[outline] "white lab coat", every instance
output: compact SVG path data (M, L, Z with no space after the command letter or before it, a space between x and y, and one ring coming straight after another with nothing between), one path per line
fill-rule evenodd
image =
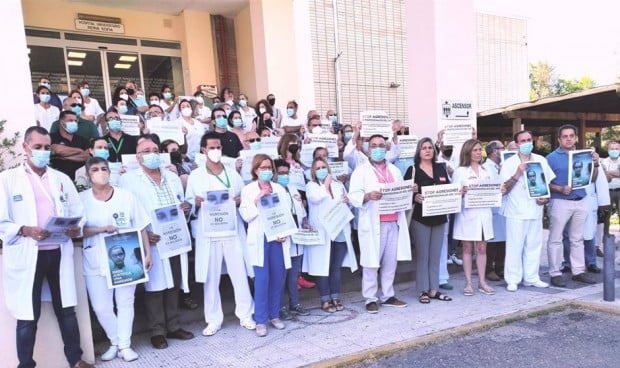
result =
M147 175L142 168L138 168L121 176L119 186L132 192L137 199L144 207L150 217L151 223L156 221L154 210L160 207L156 198L156 192ZM161 259L158 251L157 246L151 246L152 267L149 273L149 280L145 285L146 292L159 291L175 287L169 259ZM181 203L184 199L184 194L182 184L177 175L167 170L161 170L161 174L167 182L176 198L176 203ZM189 292L188 279L188 258L187 253L180 254L181 274L182 278L181 287L186 293Z
M364 195L366 193L379 190L380 184L369 161L356 168L351 177L350 184L349 198L352 205L359 209L358 232L358 236L360 240L360 250L361 252L360 263L363 267L374 268L380 268L380 218L378 210L378 202L373 200L363 203ZM411 246L410 239L405 212L403 211L398 213L398 219L397 223L399 228L397 254L397 260L402 261L411 260ZM399 182L403 180L399 169L391 164L387 165L395 182Z
M310 226L318 231L324 244L307 246L303 262L303 270L314 276L329 276L329 270L331 250L331 240L323 226L324 219L321 216L321 206L327 203L331 198L325 185L312 181L307 183L307 189L306 193L309 207L309 221ZM345 224L343 231L346 240L347 252L341 266L350 268L352 273L357 270L357 263L351 240L351 229L350 224ZM334 199L338 199L347 194L345 188L340 182L332 181L331 187Z
M610 205L609 185L606 179L604 172L599 168L597 179L585 188L588 205L588 214L584 226L584 240L592 240L596 236L598 217L598 206L606 206Z
M27 176L26 166L24 165L0 173L0 200L2 204L0 208L0 238L4 244L2 257L3 267L3 286L7 308L13 317L20 320L35 320L32 305L32 291L38 252L37 242L31 238L16 235L21 226L37 226L37 207L30 181ZM47 172L54 202L57 216L83 216L83 207L76 190L72 182L67 175L48 167ZM70 240L60 245L61 255L59 274L62 306L66 308L77 305L77 301L74 272L73 244Z
M502 210L502 207L491 207L492 213L492 220L494 235L492 242L505 242L506 238L506 222L505 217L501 214ZM491 160L487 158L483 166L487 171L492 179L501 181L501 177L499 173L500 166Z
M291 186L287 186L288 193L292 199L291 201L298 221L298 227L301 228L303 220L307 217L307 213L302 201L302 199L297 188ZM304 254L306 247L303 245L294 243L291 239L289 253L291 257L299 256Z
M248 222L247 235L247 250L248 262L253 266L263 267L264 263L264 240L265 234L264 229L264 225L258 213L258 209L254 201L260 193L260 189L257 181L252 181L243 188L241 194L241 202L239 212L244 221ZM290 237L286 237L285 241L281 243L282 247L284 261L286 270L291 267L290 252ZM272 182L271 184L274 194L278 194L280 198L287 198L286 190L280 185ZM290 206L290 202L286 201L280 201L288 206Z
M481 241L484 233L484 240L492 239L494 236L491 208L464 208L464 200L461 211L455 215L453 238L466 241ZM452 182L460 187L469 185L469 183L481 180L490 180L490 175L484 167L480 165L478 174L470 167L459 167L454 171Z
M243 251L245 260L237 260L245 263L246 272L252 277L253 273L252 267L247 261L247 250L245 246L246 240L246 234L243 222L237 211L237 237L219 238L210 237L202 224L202 211L198 210L196 219L191 222L192 228L192 233L195 238L195 272L196 282L205 283L207 279L211 245L211 241L219 241L226 240L228 244L225 246L238 247ZM193 204L197 195L206 199L205 194L208 191L229 189L232 192L230 200L237 196L240 196L243 185L243 180L239 174L233 169L225 168L230 182L230 188L228 188L207 172L206 167L203 166L196 169L190 173L187 183L186 192L186 201Z

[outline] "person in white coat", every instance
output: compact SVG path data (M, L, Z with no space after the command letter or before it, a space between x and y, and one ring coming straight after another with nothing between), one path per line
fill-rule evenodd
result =
M179 323L178 301L179 297L179 287L188 293L188 258L186 253L171 257L162 259L159 254L156 244L161 240L161 236L148 229L148 239L150 244L153 264L149 276L149 280L145 285L145 312L151 336L151 344L158 349L168 348L167 338L186 340L193 338L193 333L182 329ZM144 137L139 142L137 148L137 159L140 167L121 176L120 187L127 189L143 204L151 218L151 223L156 222L155 209L180 203L185 215L188 216L192 206L184 200L184 194L182 184L178 176L171 171L160 169L161 163L158 146L150 137Z
M461 212L456 214L455 218L453 238L461 241L463 246L463 265L466 282L464 296L471 296L474 292L472 285L472 257L474 242L476 246L476 262L479 278L478 292L488 295L492 295L496 292L487 284L485 276L486 262L486 242L494 237L491 208L464 208L464 203ZM463 144L460 156L460 166L453 172L452 183L460 185L465 196L468 185L482 180L488 180L492 177L482 165L482 145L477 139L470 139Z
M321 245L307 247L304 259L304 270L310 274L317 277L317 284L320 296L321 310L331 313L338 311L342 311L344 307L340 299L341 283L341 268L345 266L350 268L352 272L357 271L357 264L351 239L351 230L350 223L346 222L335 239L331 239L325 228L325 224L321 215L324 208L329 207L335 202L349 203L346 191L343 184L332 178L330 169L326 159L319 157L313 161L311 169L311 181L307 183L306 192L309 208L309 225L318 231L323 241Z
M205 336L215 335L221 328L224 319L219 288L223 263L224 261L233 286L235 302L235 315L240 319L240 325L249 330L255 329L256 325L252 317L254 306L248 283L242 244L246 237L244 225L237 213L237 207L240 203L240 196L244 181L238 173L222 164L222 145L219 136L213 133L207 133L200 140L201 151L206 157L206 165L195 169L189 176L186 192L186 200L193 204L197 218L192 221L192 231L196 239L195 273L197 282L203 283L204 295L204 314L207 325L203 332ZM225 233L217 233L211 228L208 212L217 211L227 214L224 221L229 225L228 230L222 229ZM232 213L225 209L234 209Z
M34 367L33 354L38 322L41 311L41 297L44 282L47 278L53 306L63 339L65 355L71 367L93 367L81 360L80 335L74 308L77 302L74 272L73 245L71 239L61 244L42 244L51 234L44 228L50 216L72 217L83 216L83 207L72 181L64 174L48 167L51 151L51 137L45 128L35 126L27 129L24 135L23 149L26 155L26 163L17 167L0 173L0 238L3 244L3 287L7 309L17 321L16 332L16 349L20 367ZM67 230L67 236L76 237L81 232L78 226Z
M532 152L534 147L532 134L528 131L519 131L514 136L514 141L519 152L503 162L500 172L501 178L504 182L505 192L502 213L506 220L506 254L504 268L504 278L507 284L507 291L514 292L518 290L518 284L523 281L523 285L545 288L550 285L541 280L539 274L540 261L543 238L543 209L545 204L549 202L549 198L529 198L525 175L529 162L536 162L541 165L547 184L556 177L545 158Z
M94 311L111 344L110 348L100 357L105 362L121 356L126 362L138 359L138 354L130 347L134 315L135 283L108 289L106 275L109 271L108 251L105 244L105 237L118 231L139 230L144 244L148 244L148 235L145 228L150 222L150 218L142 206L129 191L111 186L109 164L104 158L94 157L86 162L85 169L92 188L79 194L86 210L84 214L83 270L90 301ZM145 255L144 268L148 271L151 266L150 246L145 246L144 251ZM140 265L140 273L144 272ZM116 305L116 315L113 309Z
M492 210L492 217L494 234L494 238L490 240L487 249L487 255L486 278L491 281L500 281L504 275L504 270L506 231L505 219L501 212L501 207L494 207ZM487 157L483 165L489 174L492 180L501 180L500 174L501 164L501 153L505 148L502 142L495 140L490 142L485 146L485 150Z
M360 240L360 263L363 267L362 293L366 301L366 309L368 313L378 313L378 273L380 269L382 295L380 300L382 305L394 307L404 307L408 305L394 296L393 284L398 260L411 260L410 239L405 212L401 211L391 214L379 214L379 202L382 196L380 189L383 184L402 182L402 177L398 168L386 161L386 146L385 139L379 135L372 135L369 140L370 160L356 168L351 177L350 184L349 199L352 205L359 209L358 235Z
M277 330L286 328L279 317L285 270L291 267L289 250L290 246L290 236L277 238L273 241L267 241L265 234L265 226L259 214L259 203L263 197L274 194L283 199L287 197L286 190L280 185L271 181L273 177L275 168L272 160L267 154L257 154L253 159L251 172L253 180L243 188L241 194L240 215L248 223L247 234L247 251L248 261L253 267L255 277L254 286L256 332L259 337L267 336L267 322L271 323ZM290 208L290 202L283 200L279 202Z

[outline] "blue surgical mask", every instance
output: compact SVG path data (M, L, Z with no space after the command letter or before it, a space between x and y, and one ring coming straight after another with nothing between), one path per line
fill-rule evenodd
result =
M38 168L42 168L46 167L49 163L50 161L51 151L47 150L34 150L33 148L32 153L31 162Z
M139 107L143 107L148 106L145 97L142 95L138 95L134 100L135 104Z
M330 122L332 123L336 123L337 121L337 116L333 115L331 115L328 117Z
M66 122L65 129L69 134L74 134L78 129L78 123L74 121L69 121L71 122Z
M270 170L262 170L260 171L258 176L260 181L267 182L271 181L273 177L273 172Z
M295 110L291 108L287 108L287 114L290 118L291 117L295 114Z
M109 151L106 149L95 149L94 152L93 157L99 157L105 159L103 160L108 160L109 156Z
M619 157L620 155L620 151L618 150L609 150L608 153L610 158L615 159Z
M526 142L528 143L524 143L520 144L519 149L519 151L521 154L528 155L532 152L533 148L533 143L531 142Z
M261 142L251 142L249 145L251 150L260 150L261 148Z
M353 135L353 132L345 132L344 134L344 138L346 142L350 141Z
M119 107L119 113L122 114L126 114L128 110L127 106L125 105L123 105Z
M51 95L47 94L40 94L39 97L40 101L44 102L45 103L49 103L49 102L51 99Z
M242 108L243 107L247 106L247 101L245 100L239 100L239 104Z
M233 119L233 125L235 128L239 128L243 126L243 120L238 118L234 118L236 119Z
M159 168L161 161L159 154L155 153L151 153L143 155L143 165L152 170Z
M382 147L376 147L371 150L371 159L374 161L380 161L384 160L386 153L386 149Z
M328 175L328 171L327 168L320 168L315 171L316 176L319 181L321 181L325 180Z
M117 132L121 131L122 125L121 120L117 119L112 119L108 121L108 126L109 130L114 131L112 132Z
M81 89L81 94L86 97L88 97L90 94L90 89L86 88L82 88L84 89Z
M362 146L362 150L364 153L368 153L369 149L369 142L363 142Z
M75 107L71 107L71 111L75 113L78 116L80 116L82 111L82 108L79 106L73 106Z
M223 117L217 117L216 120L216 126L219 128L226 128L228 124L227 121L227 119Z
M278 184L283 185L281 186L287 187L290 181L289 179L289 175L278 175L277 180Z
M172 93L168 92L166 92L162 94L163 98L166 99L171 99L172 97Z

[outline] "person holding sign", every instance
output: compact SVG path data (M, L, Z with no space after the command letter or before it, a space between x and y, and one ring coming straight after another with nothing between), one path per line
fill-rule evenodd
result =
M243 246L246 238L245 229L236 211L240 201L240 194L243 187L243 180L237 172L225 167L221 162L222 146L219 136L208 132L201 138L201 152L207 156L206 166L200 167L190 173L186 193L186 200L193 204L197 218L192 221L192 231L196 240L195 273L197 282L204 283L204 314L207 325L203 332L204 336L212 336L220 330L224 319L219 288L223 261L224 261L233 286L236 307L235 313L243 327L250 330L256 329L256 325L252 317L254 306L248 283Z
M369 140L370 157L369 161L356 168L351 177L350 184L349 198L352 204L359 209L358 236L359 234L361 255L360 263L363 267L362 293L366 301L366 309L368 313L378 313L378 274L380 270L382 296L380 300L382 305L393 307L405 307L408 305L394 296L393 283L398 260L411 260L411 250L409 233L404 211L380 215L378 207L382 196L380 190L381 184L390 183L397 183L403 180L399 169L386 161L386 141L381 135L372 135Z
M121 188L114 188L110 183L110 170L107 161L98 157L93 157L86 162L86 171L93 188L81 193L80 197L85 207L85 215L83 253L83 270L89 297L93 309L111 344L107 351L100 356L103 361L110 361L118 356L127 361L132 361L138 358L138 354L130 347L134 315L134 298L136 283L131 283L111 289L107 287L106 274L108 270L108 257L114 265L114 269L124 270L139 279L145 276L141 265L129 265L130 257L122 246L116 246L106 250L104 238L106 235L129 229L139 229L144 243L148 245L148 236L145 228L150 222L148 214L129 191ZM147 272L151 266L150 246L144 248L145 258L143 262ZM113 309L116 305L116 315Z
M83 207L72 181L64 174L48 167L51 148L51 139L47 130L34 125L25 131L23 144L26 160L23 165L0 173L0 239L3 243L2 254L3 290L8 311L16 320L16 349L20 367L35 367L33 356L38 322L41 315L41 299L44 281L47 280L53 306L64 345L64 352L70 367L94 367L81 360L80 335L74 307L77 303L73 256L74 246L71 238L60 244L43 245L38 243L45 240L52 234L43 228L50 217L71 217L82 216ZM80 228L70 228L65 234L71 237L78 237Z
M285 277L285 269L291 268L290 259L290 236L278 237L272 241L268 241L266 235L266 227L272 225L264 222L259 213L262 209L262 202L269 202L269 198L275 194L280 198L288 198L286 191L280 184L271 182L274 172L274 165L272 160L267 154L257 154L253 159L251 172L253 180L242 189L239 212L242 218L248 223L247 234L247 255L249 263L253 266L255 278L255 310L256 332L259 337L267 336L267 322L271 323L277 330L286 328L279 317L283 284ZM287 200L280 203L290 210L290 202Z
M418 187L413 199L416 204L413 209L411 228L415 243L416 277L416 287L419 294L419 303L428 304L433 299L444 301L452 301L450 297L439 292L439 282L440 260L444 241L447 235L446 231L447 215L422 216L424 203L424 198L421 193L421 188L427 186L449 184L450 182L445 165L436 162L436 152L431 139L426 137L419 140L414 158L414 166L409 168L405 175L405 181L413 178Z
M553 180L556 176L547 163L545 158L532 152L534 147L532 133L528 131L519 131L514 136L514 142L517 146L518 153L505 160L501 168L500 173L506 191L504 203L501 212L506 220L506 253L504 267L504 278L507 284L506 290L513 292L518 291L518 284L523 281L523 285L544 288L550 286L545 282L541 281L539 274L540 256L543 239L543 209L545 204L549 202L549 198L533 198L529 195L527 181L532 180L527 177L528 166L532 163L539 164L547 180Z
M309 225L313 228L318 230L323 240L323 245L311 246L307 247L304 259L304 270L310 274L317 277L317 284L320 295L321 309L326 312L331 313L345 309L340 299L341 281L341 269L343 265L350 268L352 272L357 271L357 264L351 238L351 228L348 220L343 223L336 237L332 239L326 229L329 224L325 223L325 218L322 214L324 209L331 207L336 203L341 202L346 206L349 202L344 185L332 178L330 169L326 159L319 157L314 160L311 169L311 180L307 185L307 196L310 216Z
M145 313L151 336L151 344L157 349L164 349L168 347L167 338L185 340L192 339L194 334L180 328L178 307L179 291L180 286L187 294L189 290L188 283L188 258L186 253L166 258L161 258L157 245L162 239L162 235L148 230L148 244L150 244L153 264L149 276L149 280L145 285ZM140 167L121 176L120 187L130 190L149 213L151 218L151 224L160 221L156 216L156 210L162 207L180 204L186 217L188 216L192 206L184 200L184 194L182 184L178 176L169 170L160 170L161 161L157 144L152 137L145 136L140 139L137 149L137 159Z
M478 291L489 296L495 294L495 290L487 284L485 275L486 265L486 242L494 237L491 208L463 208L461 212L455 215L454 230L453 238L461 241L463 245L463 268L465 273L466 283L464 290L464 296L472 296L474 292L472 285L472 255L474 242L476 246L476 262L479 279ZM460 166L453 172L453 183L458 184L463 188L463 195L465 194L470 183L482 180L490 180L491 176L482 165L482 145L477 139L470 139L463 144L460 156Z
M569 123L559 127L557 136L559 147L547 156L547 160L556 177L550 181L551 199L548 212L550 221L548 247L549 273L551 277L551 282L554 286L563 287L567 286L560 270L563 257L563 246L562 241L564 228L569 225L570 251L570 263L574 281L590 284L597 282L592 276L586 273L583 238L585 221L588 214L588 201L583 199L587 196L585 189L572 189L569 183L569 176L575 168L569 166L569 152L575 150L577 138L577 128ZM594 181L598 173L599 155L593 150L591 154L593 166L592 177Z

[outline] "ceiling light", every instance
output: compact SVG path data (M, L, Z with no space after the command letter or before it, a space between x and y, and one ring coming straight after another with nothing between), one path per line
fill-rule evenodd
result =
M122 55L124 56L120 56L119 61L126 62L133 62L137 60L137 57L135 56Z
M73 66L82 66L83 62L82 60L68 60L68 65Z
M129 69L131 68L131 64L117 63L114 66L115 69Z
M82 52L70 51L68 53L68 57L71 58L75 58L84 59L86 56L86 52Z

